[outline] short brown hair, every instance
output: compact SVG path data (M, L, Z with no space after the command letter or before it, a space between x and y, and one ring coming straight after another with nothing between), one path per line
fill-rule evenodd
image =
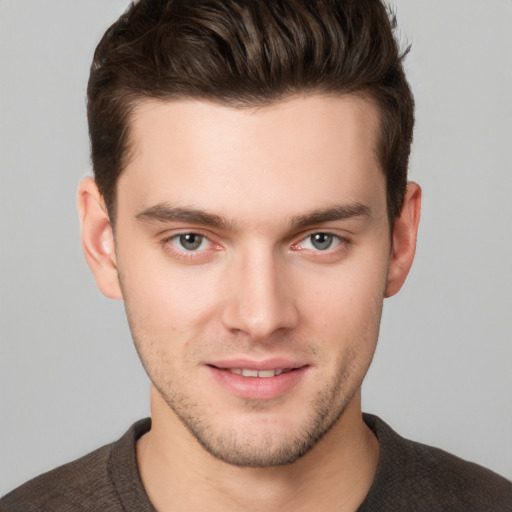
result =
M162 99L195 98L242 107L258 106L271 103L300 92L314 92L334 94L358 93L370 98L377 104L380 114L378 157L387 183L387 209L391 225L401 209L407 182L407 170L414 123L414 100L403 70L403 58L393 34L397 22L380 0L141 0L132 3L126 12L106 31L95 52L88 87L88 115L92 162L96 181L114 223L117 180L127 162L129 151L129 123L131 111L144 98Z

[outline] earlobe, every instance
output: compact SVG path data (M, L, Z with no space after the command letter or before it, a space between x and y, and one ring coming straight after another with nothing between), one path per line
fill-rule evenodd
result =
M419 222L420 218L421 200L421 188L415 183L411 182L408 184L404 203L401 212L395 222L393 230L393 242L387 279L387 284L385 292L385 297L389 297L395 295L401 288L407 276L412 265L416 248L416 242Z
M97 286L105 296L115 299L122 299L122 295L118 277L113 233L108 214L104 201L93 178L87 177L80 182L78 193L77 203L81 226L81 237L83 251L87 262L95 278Z

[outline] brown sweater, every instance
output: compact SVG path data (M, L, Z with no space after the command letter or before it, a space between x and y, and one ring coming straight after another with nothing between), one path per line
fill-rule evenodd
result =
M512 511L512 483L492 472L475 464L464 461L443 451L404 439L377 417L365 414L364 419L380 442L380 458L375 480L365 500L359 508L358 512L435 512L439 511L490 512ZM0 512L155 512L144 490L137 467L135 453L135 441L150 429L151 421L147 419L134 424L119 441L105 446L75 461L55 469L28 482L10 493L0 500Z

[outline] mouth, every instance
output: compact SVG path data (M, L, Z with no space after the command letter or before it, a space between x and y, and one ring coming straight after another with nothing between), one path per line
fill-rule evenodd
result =
M243 361L230 361L230 362L210 364L206 365L215 381L223 388L230 393L244 398L258 400L266 400L273 399L291 392L302 381L310 366L306 364L296 364L289 361L270 361L262 363Z
M215 368L219 370L229 372L233 374L238 375L245 377L252 378L269 378L278 376L284 373L287 373L295 370L295 368L277 369L267 369L263 370L240 368L221 368L211 365Z

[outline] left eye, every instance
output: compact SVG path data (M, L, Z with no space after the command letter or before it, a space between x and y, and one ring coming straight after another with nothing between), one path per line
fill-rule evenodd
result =
M323 233L315 233L307 237L302 243L303 248L316 250L321 251L325 251L331 249L335 247L341 243L339 237L335 235L327 233Z
M177 235L171 239L171 243L179 249L184 249L187 251L195 251L207 248L208 243L208 239L204 236L200 235L196 233L187 233L183 234Z

